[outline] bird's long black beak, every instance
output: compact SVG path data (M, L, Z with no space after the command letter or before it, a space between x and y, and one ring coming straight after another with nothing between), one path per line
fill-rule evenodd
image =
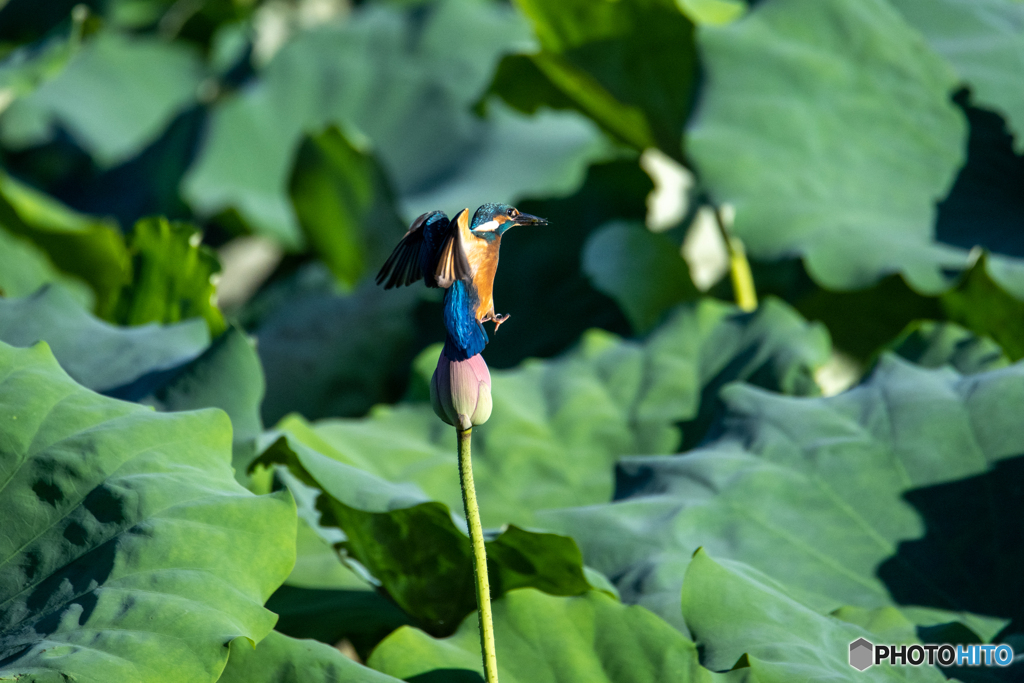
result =
M519 213L513 220L513 224L518 226L529 225L547 225L549 221L545 218L543 218L529 214L523 213Z

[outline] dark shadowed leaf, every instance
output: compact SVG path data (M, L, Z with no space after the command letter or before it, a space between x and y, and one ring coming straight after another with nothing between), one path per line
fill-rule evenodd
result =
M624 606L601 592L592 591L578 597L559 598L528 589L512 591L493 604L495 635L499 676L502 683L565 683L584 681L599 683L712 682L713 675L699 665L695 646L687 638L643 608ZM471 614L452 637L440 641L415 628L403 627L390 636L373 652L368 663L376 669L409 681L478 681L482 671L477 617ZM432 670L438 677L427 678ZM476 672L476 677L463 672Z
M0 343L0 437L5 445L0 455L4 494L0 499L0 563L0 676L36 680L216 682L227 660L227 645L239 638L258 642L270 631L276 618L261 605L286 576L294 560L295 507L288 493L256 497L234 482L230 467L230 423L219 410L169 415L97 395L72 382L44 345L18 350Z
M84 310L64 291L51 287L23 299L0 299L0 341L16 346L29 346L39 341L46 341L63 368L76 381L95 391L107 391L129 384L148 374L170 370L199 356L209 343L209 332L203 321L196 319L165 326L153 324L127 328L113 326L94 317Z
M916 290L934 294L949 287L944 269L963 269L967 252L934 241L935 202L948 191L961 164L967 129L962 115L949 98L958 81L952 70L885 0L775 0L758 4L747 16L724 27L701 26L697 35L707 79L688 137L688 149L699 175L716 202L731 202L736 208L734 228L753 257L768 260L801 254L814 281L833 289L862 288L889 274L902 273Z
M340 547L369 571L398 605L432 633L447 635L455 629L461 619L476 608L471 549L468 534L455 523L451 512L443 503L431 501L413 484L393 484L350 465L320 453L293 438L281 437L256 461L255 466L283 464L306 485L322 490L317 503L321 526L340 528L346 536ZM579 550L571 539L553 534L537 534L510 526L488 542L492 594L497 596L512 588L531 586L559 595L576 595L591 588L585 576ZM450 475L457 479L455 468Z
M954 323L929 321L916 321L908 326L900 336L889 345L889 350L923 367L938 367L949 365L962 374L968 374L990 370L1006 366L1009 362L1001 347L988 337L981 337Z
M1024 303L1006 291L992 276L994 264L983 254L972 268L963 275L955 287L940 298L941 306L948 317L978 334L991 336L1013 361L1024 358Z
M844 394L828 398L790 398L736 385L722 391L727 409L704 446L682 456L626 459L619 466L615 504L541 514L542 524L573 536L581 545L587 562L614 579L626 601L648 605L671 621L678 612L678 590L692 552L701 545L717 556L744 561L804 596L813 596L824 612L842 605L873 607L907 603L1005 618L1021 615L1020 600L1007 601L996 577L1020 571L1019 553L1003 552L999 543L977 543L962 502L943 508L964 522L949 539L948 552L902 561L903 543L932 534L932 522L904 498L909 490L942 485L966 477L985 478L991 467L1013 468L1024 450L1024 429L1018 415L1024 395L1024 366L1018 365L964 377L947 368L930 371L886 354L868 380ZM901 599L901 593L923 595L951 575L943 567L955 565L960 547L988 570L956 574L964 588L942 594L946 600ZM1010 506L1003 519L1016 520L1017 497L981 487L972 499L966 492L955 500L974 500L980 511ZM1004 531L992 530L998 539L1015 537L1016 521ZM1001 475L1007 485L1020 479Z
M89 284L95 293L95 310L100 317L110 319L119 291L131 279L131 262L122 237L116 225L74 212L58 202L0 172L0 227L13 235L26 239L42 251L56 268Z
M630 320L634 330L642 334L653 329L665 313L683 301L696 298L700 295L691 279L688 267L677 246L665 235L653 233L640 223L613 223L603 227L590 236L583 255L583 267L595 288L615 299Z

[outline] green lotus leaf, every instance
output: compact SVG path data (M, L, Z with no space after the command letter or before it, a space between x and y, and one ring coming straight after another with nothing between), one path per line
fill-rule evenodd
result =
M19 297L28 296L48 284L53 284L67 291L82 308L90 309L94 306L95 294L87 284L77 278L69 276L57 269L50 260L45 252L28 240L13 235L0 227L0 294L6 297Z
M337 127L331 127L319 134L305 137L298 151L289 186L292 204L305 239L347 289L353 288L368 271L374 271L383 263L406 230L395 211L387 178L371 155L353 145Z
M0 476L0 515L5 521L0 539L0 677L44 681L50 680L168 682L216 681L226 663L229 643L237 639L259 642L271 630L276 617L262 607L265 600L286 577L294 561L295 505L287 493L256 497L235 483L230 467L231 424L219 410L170 415L100 396L78 385L62 371L44 343L27 350L0 344Z
M514 590L492 604L499 676L504 683L592 681L601 683L708 682L716 679L713 674L700 666L693 642L643 608L623 605L596 590L577 597L559 598L530 589ZM405 680L474 682L482 672L479 631L476 615L470 615L450 638L439 640L411 627L402 627L383 641L374 651L368 662L371 667Z
M587 115L612 135L640 150L655 145L671 156L682 158L681 134L690 109L697 69L693 23L672 0L627 0L611 3L595 3L579 0L549 4L540 0L518 0L517 4L532 23L542 48L541 52L507 58L497 75L494 89L516 107L532 112L541 104L563 108L570 106ZM678 4L709 9L712 3L691 1ZM525 74L532 86L524 87L518 78Z
M79 279L88 284L95 294L95 310L100 317L109 319L121 288L131 280L131 261L123 237L115 224L109 221L92 218L72 210L48 196L0 171L0 229L30 242L45 255L47 260L67 277ZM13 289L8 295L17 295Z
M940 0L935 2L916 0L889 0L907 21L920 31L933 49L947 59L961 78L971 88L972 98L979 106L997 111L1007 118L1016 137L1015 149L1019 153L1024 153L1024 71L1020 68L1024 55L1024 7L1012 0Z
M860 638L873 639L877 631L819 614L792 598L772 580L740 563L714 560L703 549L695 554L687 570L682 593L683 612L701 652L704 665L716 671L746 665L758 683L787 683L794 680L875 681L946 681L945 676L935 667L891 666L885 662L860 672L852 668L849 661L849 644Z
M212 116L208 139L184 182L183 193L197 213L211 214L233 207L247 225L295 250L305 243L286 194L292 156L304 131L336 122L354 142L364 138L389 175L410 222L423 201L451 213L464 207L465 196L482 188L501 190L487 201L512 200L548 181L569 195L598 144L586 121L569 120L567 112L534 121L498 111L483 119L471 112L502 53L531 47L527 25L510 7L467 0L447 0L404 10L380 5L361 6L343 23L325 25L300 33L277 53L254 85L218 106ZM498 155L520 148L542 152L535 162L526 155L505 156L498 167L487 163ZM459 206L433 205L458 200ZM484 200L472 195L474 206Z
M662 316L676 304L699 296L699 292L692 282L686 262L682 258L679 247L666 236L652 232L639 223L628 224L615 222L604 226L592 234L587 243L583 256L583 268L595 287L617 301L638 333L645 333L654 328Z
M738 384L725 388L721 395L727 408L702 447L680 456L629 458L619 464L615 503L546 513L538 517L544 526L573 536L580 544L587 562L615 579L625 601L644 604L678 625L678 591L693 550L702 546L715 556L743 561L783 584L801 600L824 612L846 605L869 608L904 604L1020 620L1024 604L1003 594L1000 583L1023 566L1020 552L1002 550L996 539L1013 532L985 521L990 514L1013 526L1021 500L1011 490L1018 480L1024 448L1024 426L1017 417L1024 394L1024 364L963 376L949 368L925 369L884 354L870 377L854 389L830 398L787 398ZM962 572L964 565L974 568L968 580Z
M945 269L962 270L967 266L967 251L934 240L935 202L947 193L962 162L967 129L964 118L949 97L959 82L953 70L885 0L776 0L759 4L743 18L725 26L700 26L698 41L707 80L688 135L688 151L713 200L735 206L734 232L742 238L752 258L771 260L800 254L814 280L830 290L867 287L886 275L899 272L920 292L934 294L949 288Z
M792 395L818 392L811 373L827 359L828 340L822 327L809 325L783 303L768 298L756 313L746 315L730 305L706 299L682 306L642 343L627 341L596 329L584 334L578 349L555 360L529 362L512 371L492 371L493 412L489 422L474 431L474 466L483 522L487 527L510 523L528 527L535 523L537 510L610 501L613 488L612 466L622 455L671 453L683 443L700 440L710 422L718 388L739 378ZM454 510L461 510L454 431L436 418L427 401L376 408L367 419L323 420L311 426L294 416L278 426L318 451L394 482L414 481L427 495ZM437 362L427 358L427 380Z
M400 683L397 679L356 663L331 646L311 640L298 640L273 631L254 648L246 643L236 642L232 644L228 663L220 679L220 683Z
M147 374L169 370L195 359L210 343L209 331L202 320L195 319L165 326L153 324L126 328L113 326L90 315L66 292L59 288L48 287L31 296L19 299L0 299L0 341L22 348L45 340L66 372L77 382L95 391L108 391L131 384Z
M45 122L58 121L100 165L109 167L129 159L154 141L176 115L196 102L199 86L204 76L202 64L196 51L186 43L165 41L156 37L137 36L101 31L85 43L58 74L24 98Z
M317 501L320 526L340 528L346 537L339 545L346 555L361 563L398 605L431 632L446 635L452 632L464 616L476 607L471 548L468 533L456 525L449 507L429 499L413 484L393 484L314 450L293 438L282 436L254 463L254 467L283 464L303 483L322 491ZM559 595L577 595L591 588L585 576L579 550L571 539L553 534L534 533L510 525L487 543L492 592L495 597L513 588L532 586Z

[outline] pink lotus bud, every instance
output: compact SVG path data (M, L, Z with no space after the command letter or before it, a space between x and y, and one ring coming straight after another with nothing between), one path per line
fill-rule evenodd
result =
M490 373L482 355L477 354L465 360L451 360L442 349L430 386L431 402L435 412L443 421L463 431L487 421L492 409Z

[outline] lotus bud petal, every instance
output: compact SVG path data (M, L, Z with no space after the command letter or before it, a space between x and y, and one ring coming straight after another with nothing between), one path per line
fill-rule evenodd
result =
M490 373L487 366L481 355L477 354L465 360L452 360L443 349L430 384L431 402L435 412L442 420L463 431L487 421L492 409Z

